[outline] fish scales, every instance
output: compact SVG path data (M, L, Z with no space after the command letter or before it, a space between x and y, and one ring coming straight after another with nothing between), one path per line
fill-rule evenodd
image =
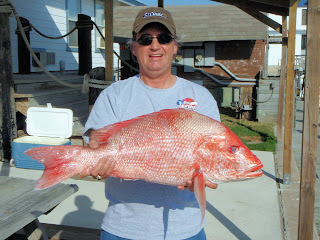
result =
M189 111L187 116L181 116L178 118L172 118L171 116L160 118L154 118L151 125L149 119L145 119L132 127L120 132L110 139L110 141L116 141L113 146L119 150L115 151L119 164L119 168L116 166L115 172L125 172L126 177L133 178L141 178L150 181L173 185L181 184L183 183L176 180L185 181L185 178L190 179L192 176L192 170L190 167L187 171L181 171L185 168L188 168L188 165L191 165L192 149L190 147L194 145L188 133L192 128L186 128L187 124L184 124L182 120L189 117ZM126 161L131 158L139 159L142 161L132 162L128 163L138 164L132 168L141 168L143 171L133 172L127 172L126 169L130 169ZM127 142L126 147L121 147L122 143L117 140L118 138ZM144 124L147 120L150 124ZM182 178L181 173L186 175ZM141 128L136 125L141 126L145 126ZM171 179L167 177L171 175ZM134 150L139 149L138 152ZM172 179L176 178L174 182ZM121 164L122 160L124 164Z

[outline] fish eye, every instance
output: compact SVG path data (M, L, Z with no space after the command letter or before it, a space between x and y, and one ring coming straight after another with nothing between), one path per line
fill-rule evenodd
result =
M234 146L230 146L230 150L229 148L230 153L234 154L234 152L235 154L238 149L238 146L232 145Z

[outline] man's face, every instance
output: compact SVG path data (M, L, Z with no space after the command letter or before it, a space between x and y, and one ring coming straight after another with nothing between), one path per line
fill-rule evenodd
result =
M161 76L162 74L166 74L171 73L171 66L174 54L178 53L177 52L177 45L174 40L167 44L160 44L157 38L153 38L152 44L144 46L135 41L133 43L132 53L136 56L139 63L140 70L140 74L143 75ZM144 35L148 35L152 37L157 37L159 34L166 33L165 29L159 26L153 26L142 30L142 31L137 34L136 39L137 40Z

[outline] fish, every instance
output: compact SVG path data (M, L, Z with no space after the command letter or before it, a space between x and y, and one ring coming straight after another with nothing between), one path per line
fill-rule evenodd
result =
M109 125L97 131L93 131L90 138L97 141L100 146L95 150L84 146L72 146L68 145L38 147L27 150L25 154L44 164L45 168L43 174L36 184L35 189L45 189L79 173L93 165L103 158L108 162L113 160L114 169L110 176L118 178L137 180L144 180L150 182L174 186L186 184L188 180L193 180L195 196L199 204L203 222L206 206L205 181L218 183L251 179L264 175L261 169L263 165L260 161L239 138L235 133L222 123L209 117L189 109L178 108L176 109L166 109L144 115L128 120Z

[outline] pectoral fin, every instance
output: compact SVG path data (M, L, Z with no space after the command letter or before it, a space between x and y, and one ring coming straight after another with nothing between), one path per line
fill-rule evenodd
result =
M196 169L194 172L193 177L194 175L194 192L197 200L200 207L201 213L201 225L204 219L206 207L206 200L205 183L203 173L200 169Z

